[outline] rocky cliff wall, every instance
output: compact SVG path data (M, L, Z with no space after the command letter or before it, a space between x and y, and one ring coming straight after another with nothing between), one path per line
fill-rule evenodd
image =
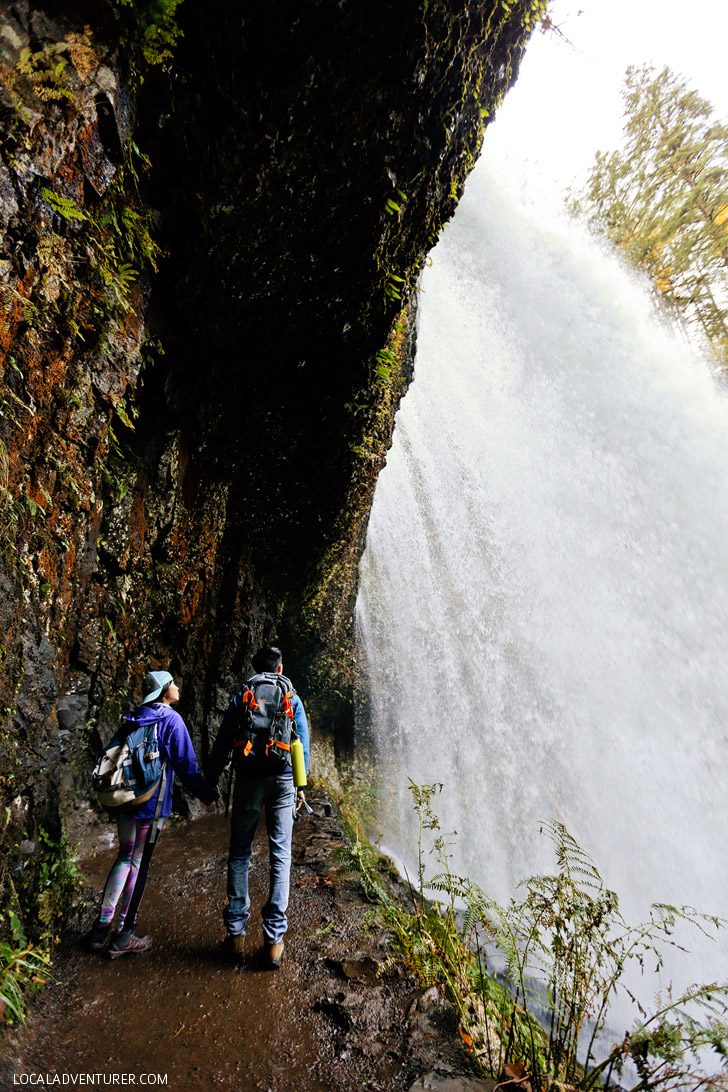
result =
M278 638L319 733L348 726L356 674L351 628L357 567L376 478L390 442L396 406L411 377L417 275L443 224L453 212L489 119L509 85L540 7L534 0L464 2L318 0L242 5L220 0L68 3L63 14L20 0L0 9L2 151L0 157L0 509L0 783L7 808L2 838L17 877L42 828L58 839L62 822L87 813L89 767L100 738L109 736L147 665L169 667L182 682L181 706L202 755L255 645Z

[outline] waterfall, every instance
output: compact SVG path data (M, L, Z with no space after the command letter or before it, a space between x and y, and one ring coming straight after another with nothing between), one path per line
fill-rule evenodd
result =
M642 921L653 901L689 904L707 913L727 913L728 760L728 397L695 351L653 316L645 290L573 222L531 206L481 160L422 280L415 380L397 416L393 448L378 482L362 565L356 624L371 683L367 717L375 740L381 793L383 845L412 874L418 843L407 780L445 785L436 805L445 831L457 831L454 866L503 901L526 875L553 868L551 845L537 830L546 816L560 820L593 857L607 885L618 891L627 920ZM693 955L668 966L677 983L728 977L728 941L692 943Z

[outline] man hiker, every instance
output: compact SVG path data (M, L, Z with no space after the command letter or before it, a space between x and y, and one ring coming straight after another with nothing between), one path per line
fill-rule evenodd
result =
M248 881L249 865L261 807L265 806L270 862L270 887L268 900L262 908L265 962L269 968L279 968L283 956L289 894L292 830L295 813L304 803L303 790L294 787L291 763L291 742L297 735L303 745L306 771L309 763L309 733L305 711L289 680L282 674L282 655L279 648L267 645L251 658L255 673L235 696L224 716L207 764L206 775L210 784L216 785L232 751L235 777L227 876L228 903L223 913L227 934L222 948L226 955L236 961L241 961L250 908Z

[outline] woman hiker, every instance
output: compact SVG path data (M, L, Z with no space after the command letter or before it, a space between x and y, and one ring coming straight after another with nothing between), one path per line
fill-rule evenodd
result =
M85 946L92 951L101 951L110 937L106 955L111 959L148 950L152 945L152 936L137 936L134 931L137 913L146 882L148 865L161 823L156 821L171 816L174 773L178 776L187 790L208 806L220 797L217 788L208 784L198 767L193 745L184 721L171 707L180 697L179 688L168 671L151 671L144 677L142 705L126 718L131 732L138 725L156 722L160 754L167 773L156 792L144 803L125 807L117 812L119 853L106 881L99 915L84 939ZM114 914L119 901L121 905L115 931L111 937ZM157 817L158 798L162 787L165 791Z

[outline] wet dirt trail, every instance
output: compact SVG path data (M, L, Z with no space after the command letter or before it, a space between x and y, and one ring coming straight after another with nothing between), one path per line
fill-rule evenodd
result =
M58 982L45 990L30 1008L27 1027L6 1034L0 1077L1 1088L79 1086L82 1074L101 1074L94 1087L164 1087L172 1092L223 1089L229 1092L385 1092L409 1089L422 1074L436 1067L443 1073L466 1070L451 1012L430 990L424 997L404 971L390 966L378 977L389 951L381 925L374 924L357 882L332 855L343 846L343 836L326 797L312 794L314 814L295 824L288 931L284 961L277 972L263 970L256 959L262 941L260 907L267 896L268 867L264 817L260 823L251 869L252 908L244 964L232 965L221 958L228 822L220 812L189 823L166 825L154 855L137 931L154 935L151 951L111 961L81 950L78 931L63 939L53 963ZM88 883L99 893L116 852L109 849L83 864Z

